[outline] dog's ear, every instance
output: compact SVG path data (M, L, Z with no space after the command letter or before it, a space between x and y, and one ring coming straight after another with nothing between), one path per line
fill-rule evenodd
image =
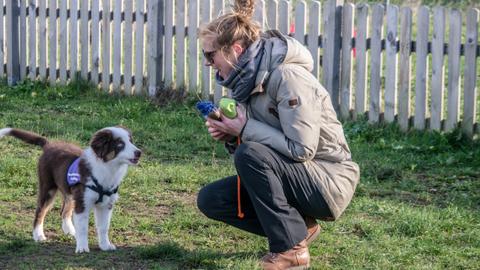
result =
M97 156L106 162L111 159L112 159L111 155L112 149L111 145L114 140L112 131L107 129L106 129L98 131L94 135L90 143L90 146Z

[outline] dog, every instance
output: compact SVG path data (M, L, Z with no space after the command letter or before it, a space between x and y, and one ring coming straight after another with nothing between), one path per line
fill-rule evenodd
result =
M46 240L43 228L45 216L52 206L56 194L59 189L63 195L62 216L62 228L65 234L73 235L76 240L76 253L89 252L88 235L89 213L93 208L99 247L102 251L115 250L115 246L110 242L108 234L114 204L119 198L118 189L127 172L128 165L138 165L142 152L133 143L130 131L123 127L108 127L98 131L93 135L88 148L82 149L76 145L62 141L50 142L43 136L24 130L12 128L6 128L0 129L0 137L11 136L19 139L27 143L42 147L43 151L38 162L38 198L33 227L33 239L38 242Z

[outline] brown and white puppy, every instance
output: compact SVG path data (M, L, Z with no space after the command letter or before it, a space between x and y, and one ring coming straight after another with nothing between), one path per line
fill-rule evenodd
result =
M60 190L63 196L62 215L62 228L65 233L75 236L77 253L89 252L88 237L89 211L93 208L100 250L115 250L116 248L109 240L108 234L113 206L118 199L118 188L127 172L128 165L137 165L142 152L132 143L131 133L123 127L109 127L97 131L92 137L89 147L82 149L76 145L64 142L51 142L37 134L19 129L9 128L0 129L0 138L7 135L15 137L27 143L43 147L43 152L39 159L38 166L38 177L39 182L37 207L34 221L33 238L36 242L46 240L43 228L44 219L53 203L56 192ZM74 174L69 169L70 165L77 160L77 169ZM74 183L67 184L67 171L69 175L74 175Z

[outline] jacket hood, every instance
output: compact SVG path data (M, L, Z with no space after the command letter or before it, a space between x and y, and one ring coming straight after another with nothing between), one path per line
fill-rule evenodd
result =
M259 68L256 79L256 89L252 92L262 92L261 84L268 79L271 72L281 64L293 64L301 66L310 72L313 70L313 59L307 48L294 38L282 34L276 30L270 30L262 34L262 38L265 40L264 49L264 53Z

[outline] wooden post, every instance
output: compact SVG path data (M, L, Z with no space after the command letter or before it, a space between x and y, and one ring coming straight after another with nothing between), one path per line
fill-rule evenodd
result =
M37 56L36 52L37 44L37 40L36 35L37 31L36 16L35 12L36 8L36 4L35 0L29 0L29 41L28 45L30 49L29 52L29 77L31 80L35 80L37 76ZM2 63L2 70L3 68L3 61ZM2 27L0 23L0 27Z
M176 87L182 88L185 87L185 82L186 78L185 74L186 60L186 42L185 38L186 34L186 16L187 0L179 0L181 1L177 1L176 11L175 9L176 15L176 56L177 54L176 61L176 66L175 64L176 70Z
M70 48L69 46L70 72L69 77L71 81L75 81L77 79L78 63L78 4L77 0L72 0L69 4L70 13L69 26L69 30ZM40 49L39 55L40 59L39 64L40 68L39 69L40 77L43 78L44 77L43 72L42 53L44 50L45 45L43 40L39 37ZM44 26L42 23L42 5L44 10L45 8L43 2L40 2L40 22L38 27L40 31L44 31ZM109 10L109 1L103 1L103 12L104 16L103 20L105 25L106 10L110 11ZM106 64L104 63L109 63L109 53L105 53L105 49L102 54L103 56L103 68ZM105 78L109 73L109 69L107 70L104 68L102 72L104 78L102 80L104 83L109 81ZM104 27L103 31L105 37L109 32L105 31L109 29ZM109 47L109 44L103 48ZM104 87L107 89L108 85ZM108 61L104 60L108 59Z
M398 60L397 46L398 26L398 20L399 8L394 5L388 5L386 12L387 27L386 36L386 50L385 61L386 65L385 74L385 85L384 98L385 109L384 118L387 123L394 122L397 111L397 91L398 85L397 80L398 68L397 64Z
M60 83L64 85L67 83L67 64L68 42L67 38L68 36L67 11L68 9L67 1L61 1L60 6L60 17L59 30L58 28L59 34L59 38L60 42L59 47L60 54L59 65L59 75ZM91 11L96 11L93 7ZM98 0L97 1L97 7L98 5ZM99 11L98 7L96 10Z
M89 16L88 3L90 1L80 1L80 33L81 57L80 55L81 63L80 61L81 67L81 78L84 80L88 80L89 64L89 40L88 25L89 21L88 16Z
M147 2L148 22L148 92L148 96L155 96L156 91L160 89L162 80L163 70L162 66L163 62L163 36L164 32L163 25L163 14L164 0L151 0Z
M201 93L202 98L207 100L210 99L211 85L211 67L205 65L205 60L203 55L202 54L201 67L201 71L202 77L201 82L202 88L201 89L202 95ZM206 25L211 19L212 5L212 1L210 0L202 0L198 3L202 5L201 12L201 24Z
M99 0L93 0L91 3L91 8L92 12L91 14L92 18L91 27L91 55L90 53L91 61L91 80L93 84L97 87L99 82L100 54L100 29L99 31L100 24L100 14L99 12L100 8L100 4Z
M101 33L102 39L101 43L102 49L102 79L101 77L102 85L102 89L107 92L109 92L110 86L110 43L111 45L110 38L110 1L103 1L102 6L102 28ZM74 77L71 77L76 79L76 60L71 59L71 62L75 61L74 66L73 63L71 69L75 68L75 73L72 73ZM73 37L71 45L73 47L76 43L76 36L75 36L75 43ZM77 35L75 31L77 30L73 30L72 35ZM76 21L73 28L76 29Z
M449 21L450 27L448 53L448 92L447 117L444 130L449 131L457 127L459 121L460 105L460 72L461 74L460 65L460 53L462 29L462 13L457 9L451 9L449 16Z
M25 1L20 1L20 16L19 27L20 33L19 31L20 47L20 80L24 80L26 78L27 68L27 41L26 43L27 36L26 29L27 31L26 23L27 25L26 8L26 1L24 0Z
M343 10L343 14L342 41L342 52L341 75L340 100L340 114L341 118L345 120L350 117L350 111L352 108L352 72L353 68L352 59L352 39L354 27L355 13L354 5L350 3L345 3Z
M298 1L295 8L295 27L294 38L298 40L301 44L305 45L305 39L306 19L306 3L303 1Z
M266 12L267 14L267 28L270 29L278 29L278 1L276 0L269 0L268 3L268 7Z
M56 16L57 4L56 0L50 0L49 3L48 27L48 59L49 57L48 66L48 74L50 85L56 85L56 76L57 62L56 64L57 56L57 29Z
M135 30L135 92L134 92L137 96L143 92L144 74L143 76L144 60L144 4L144 0L136 0L136 8L135 15L136 13Z
M341 62L341 46L342 38L341 36L343 8L344 0L335 0L336 5L335 20L335 35L333 53L334 57L333 66L333 74L332 89L333 97L335 101L334 106L337 112L339 112L340 84L340 76L341 72L340 68Z
M330 94L334 108L338 113L339 109L340 64L341 46L341 37L342 15L343 0L329 0L326 4L325 8L328 12L324 16L325 23L324 28L325 39L324 46L324 56L325 56L323 64L323 82L325 87Z
M464 111L462 125L463 132L469 137L473 137L474 131L475 120L477 113L476 103L477 97L477 90L476 86L477 76L476 53L478 42L479 11L473 8L468 10L466 21L466 31L465 54L465 65L464 88Z
M429 10L426 6L419 7L418 13L416 45L416 68L415 101L414 128L421 130L425 129L428 98L428 48L429 26L430 19Z
M5 31L7 35L7 82L9 86L15 85L19 81L20 77L20 54L19 47L20 49L19 40L19 0L11 0L6 2L6 22L7 30Z
M132 60L133 46L132 48L133 28L133 1L123 0L123 11L125 19L124 20L123 48L124 70L124 93L128 95L132 95L132 71L133 65Z
M121 75L122 69L121 71L122 61L122 41L121 39L122 23L121 19L122 15L122 1L114 1L113 12L113 33L112 38L113 36L112 42L113 52L112 56L113 66L112 88L114 92L119 93L121 92Z
M357 34L355 40L356 56L355 71L355 112L353 116L354 120L359 116L364 114L366 110L366 104L367 98L366 94L367 84L367 73L368 59L367 46L368 26L368 22L369 18L368 13L369 8L368 4L359 4L356 9L356 27Z
M196 93L198 88L199 80L199 66L198 68L199 61L198 52L199 50L198 45L197 30L199 23L199 0L191 0L188 4L188 55L189 59L188 70L188 88L190 93Z
M282 19L278 21L278 28L280 32L286 35L289 34L290 30L290 16L289 18L290 10L290 2L286 0L280 0L278 8L279 18L281 18Z
M266 20L265 1L263 0L256 0L254 12L253 16L253 20L258 22L262 28L263 29L265 30Z
M431 88L430 129L440 131L442 126L444 105L444 53L445 31L445 7L438 6L433 9L433 24L432 47L431 51L432 57L431 64L432 62Z
M381 107L382 93L381 89L382 71L383 62L382 61L382 46L383 28L384 10L384 6L380 4L375 4L373 7L372 19L371 21L372 25L371 42L371 51L370 74L370 95L369 118L369 123L378 123L380 120Z
M174 34L173 30L174 24L174 0L165 0L164 15L165 13L164 32L165 36L164 45L164 78L166 87L173 87L173 81L174 73L173 75L174 67Z
M411 80L411 71L410 67L411 61L412 21L412 12L410 8L405 7L401 9L400 26L400 53L399 62L400 66L399 75L398 102L399 102L398 109L398 122L402 131L407 131L409 127L409 123L411 103L410 99L411 95L410 78Z

